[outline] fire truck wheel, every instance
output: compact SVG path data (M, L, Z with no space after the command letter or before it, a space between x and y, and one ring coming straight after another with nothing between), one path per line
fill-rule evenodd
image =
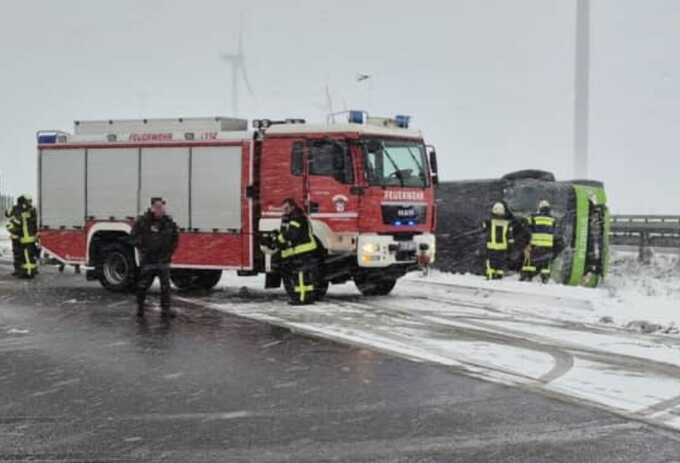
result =
M197 270L198 276L196 283L200 289L209 290L215 287L219 282L222 276L222 270Z
M216 286L222 275L222 270L201 270L179 269L173 269L171 272L171 279L173 284L181 291L188 291L200 289L205 290L209 290Z
M355 284L363 296L381 296L389 294L392 291L396 284L396 279L371 280L367 278L355 278Z
M173 284L178 290L182 291L186 291L196 289L196 281L197 277L196 273L192 270L184 269L171 269L170 276L171 280Z
M99 264L99 279L102 286L108 290L115 292L126 292L134 287L136 274L133 251L130 247L120 243L113 243L103 247L100 253Z
M315 290L314 292L315 300L322 300L326 295L329 287L329 283L327 280L323 280L318 282L315 284Z

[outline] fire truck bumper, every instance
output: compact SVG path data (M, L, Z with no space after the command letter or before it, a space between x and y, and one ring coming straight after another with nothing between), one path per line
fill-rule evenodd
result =
M425 233L415 236L410 241L395 240L393 236L387 235L367 234L358 236L357 253L358 265L362 267L375 268L388 267L395 264L416 263L422 265L432 264L435 260L435 234Z

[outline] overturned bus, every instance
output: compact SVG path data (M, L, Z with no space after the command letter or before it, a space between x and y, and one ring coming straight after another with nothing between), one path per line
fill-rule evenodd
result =
M448 272L484 274L485 234L481 223L489 218L492 205L498 201L504 202L518 220L524 218L535 212L539 201L543 199L550 201L553 214L557 220L557 240L560 244L551 272L552 280L570 285L596 286L607 273L608 259L609 214L604 186L601 182L590 180L556 181L552 173L533 170L525 170L508 174L498 179L441 182L437 192L438 230L438 268ZM509 258L509 270L519 270L522 266L523 252L529 240L528 233L520 233L515 236L516 241Z

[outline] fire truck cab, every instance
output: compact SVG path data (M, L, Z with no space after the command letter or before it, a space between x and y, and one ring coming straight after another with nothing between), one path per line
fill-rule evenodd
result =
M74 133L47 131L38 132L40 236L44 251L61 262L86 266L88 278L97 279L108 289L122 291L134 286L137 259L128 237L134 218L146 210L150 196L167 197L170 211L181 229L179 247L172 260L172 281L179 289L209 288L218 283L222 270L235 270L244 276L267 273L267 287L280 286L276 257L267 247L265 237L280 228L283 199L292 198L306 211L320 249L318 295L323 296L329 284L338 284L353 280L364 295L388 294L404 273L432 263L435 257L435 223L434 186L437 182L435 150L426 146L419 131L408 128L409 117L371 118L362 112L351 111L346 123L313 125L295 118L283 121L254 120L252 131L247 130L247 120L223 118L206 118L76 122Z

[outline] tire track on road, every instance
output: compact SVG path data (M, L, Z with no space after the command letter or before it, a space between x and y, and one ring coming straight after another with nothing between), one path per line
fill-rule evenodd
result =
M529 350L549 355L553 360L553 367L538 378L532 378L536 383L547 384L568 373L573 368L574 359L572 354L549 344L526 339L522 337L506 335L497 332L492 333L487 330L481 330L443 323L434 316L422 315L420 311L416 314L402 310L385 309L382 305L363 301L359 303L348 303L359 307L382 310L388 313L394 313L402 317L414 319L440 330L445 327L447 333L466 336L477 341L491 343L502 346L506 345L521 349ZM473 320L469 320L465 315L456 317L468 324L478 323ZM478 364L476 365L488 368L491 366ZM344 302L340 304L348 304Z

